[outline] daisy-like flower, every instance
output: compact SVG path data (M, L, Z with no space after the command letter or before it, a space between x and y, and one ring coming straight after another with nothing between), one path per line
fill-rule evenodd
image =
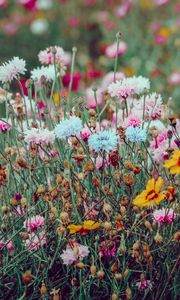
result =
M47 65L52 64L53 64L54 54L53 55L53 50L55 50L55 62L60 65L63 66L64 64L65 54L63 48L62 48L58 46L56 46L47 48L46 49L39 52L38 56L40 63Z
M141 76L136 77L135 76L127 78L126 78L122 80L114 82L109 85L108 90L109 94L113 97L118 97L121 102L128 98L130 96L136 95L140 95L149 90L150 88L150 84L149 79Z
M134 142L138 142L145 141L147 137L147 134L145 129L141 129L140 127L129 126L129 128L128 126L125 132L126 136L126 137L129 141Z
M20 74L25 74L26 68L25 69L26 63L26 62L18 57L14 57L9 61L5 63L1 66L0 67L0 81L2 81L2 83L10 82L15 79L17 79Z
M133 127L131 126L136 127L140 127L141 123L141 121L139 117L140 116L130 115L126 121L126 127Z
M33 232L29 234L29 240L28 238L25 242L25 247L30 250L33 251L33 250L37 250L42 246L46 244L46 233L43 231L37 234Z
M5 133L11 129L11 125L8 123L1 120L0 121L0 133Z
M165 160L164 165L165 168L170 169L170 173L173 174L180 174L180 150L175 150L172 155L170 159L169 160Z
M107 130L96 133L95 133L90 136L88 140L88 144L90 148L94 150L96 152L104 151L108 153L111 151L116 150L118 141L117 138L115 131L105 131Z
M68 138L72 136L75 136L81 132L83 128L82 120L78 117L74 116L72 116L68 119L62 120L60 123L55 126L54 132L56 137L60 139Z
M28 232L32 232L40 228L44 225L44 218L42 216L38 215L35 216L30 218L24 221L24 226L27 230Z
M154 178L153 178L149 180L146 186L146 189L133 200L133 205L141 207L146 207L150 206L157 205L166 197L165 194L161 193L160 193L162 185L163 185L163 180L160 176L156 182Z
M87 220L82 223L84 224L77 224L79 225L71 224L66 227L70 230L70 234L80 233L82 235L86 235L89 231L94 230L100 227L101 225L101 223L93 220Z
M47 81L54 81L55 79L55 70L53 65L50 65L46 67L44 66L36 68L31 71L31 77L33 80L37 80L38 82L40 81L42 76L44 76L45 77ZM59 74L59 71L57 75L58 76L64 76L65 72L63 68L62 68Z
M43 129L39 128L30 128L32 129L27 129L24 133L25 137L24 139L27 143L44 144L48 144L53 142L55 138L54 132L53 131L49 131L47 128Z
M75 247L73 247L67 246L67 249L65 250L63 250L63 252L60 256L62 259L64 264L67 265L71 265L79 259L81 260L87 256L89 255L89 251L88 247L80 244L76 244Z
M175 216L174 210L173 209L169 209L161 208L163 209L156 210L153 212L153 216L156 222L159 223L167 223L165 224L172 222L174 220Z

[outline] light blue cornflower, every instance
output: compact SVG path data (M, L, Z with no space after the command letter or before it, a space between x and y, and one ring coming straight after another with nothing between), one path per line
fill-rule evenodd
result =
M63 139L68 138L72 136L76 136L79 132L80 133L83 128L82 120L78 117L74 116L72 116L68 119L63 120L58 124L56 125L54 130L55 136L59 139Z
M102 150L107 152L108 153L111 151L116 149L117 147L117 141L118 143L117 137L115 131L101 131L101 132L93 134L92 134L88 140L88 144L90 148L94 150L96 152L98 152Z
M127 139L132 142L136 142L145 141L147 137L147 133L145 129L141 129L140 127L129 126L126 130L125 132L126 136Z

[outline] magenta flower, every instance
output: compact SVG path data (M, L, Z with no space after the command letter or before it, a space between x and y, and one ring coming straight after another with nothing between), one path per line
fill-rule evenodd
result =
M151 290L152 288L152 284L150 280L146 280L145 278L140 281L136 283L136 285L138 289L138 290L143 291L148 289Z
M5 133L11 129L11 125L8 123L0 120L0 133Z
M6 247L8 251L8 252L12 252L14 250L14 246L12 241L9 241L7 245L6 246Z
M106 48L105 53L108 58L113 58L113 60L116 56L117 48L117 44L116 42L110 45ZM120 56L124 54L126 52L127 48L127 44L125 42L121 41L120 41L119 45L118 56Z
M44 218L42 216L38 215L35 216L30 218L25 221L24 222L24 227L28 229L27 230L28 232L32 232L40 228L44 225Z
M153 212L153 216L156 222L159 223L165 223L165 224L169 223L173 221L176 215L175 214L173 209L169 209L161 208L163 209L156 210Z

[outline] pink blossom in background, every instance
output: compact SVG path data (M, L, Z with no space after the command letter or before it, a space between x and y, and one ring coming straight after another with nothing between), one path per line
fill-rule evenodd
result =
M95 218L98 214L99 212L93 208L97 207L96 206L96 203L93 201L91 205L92 206L88 206L84 200L83 204L84 204L85 213L85 217L88 218Z
M26 229L27 227L27 231L29 232L32 232L40 228L44 225L44 218L42 216L38 215L35 216L30 218L24 221L24 225L23 225Z
M132 7L132 0L124 0L122 4L116 8L115 13L116 16L120 17L124 17L128 14Z
M152 288L152 284L150 280L148 280L144 279L136 283L136 285L138 289L138 290L143 291L147 289L151 290Z
M11 129L11 125L8 123L4 121L0 120L0 133L5 133Z
M75 16L71 16L68 20L68 25L73 28L75 28L79 27L80 23L80 19L79 18Z
M58 153L56 149L52 149L50 152L51 157L53 158L57 156L58 154Z
M2 9L6 7L7 7L8 3L9 5L8 0L0 0L0 9Z
M41 64L50 65L48 64L53 64L53 48L57 49L56 50L55 59L57 64L61 65L63 68L64 64L64 52L63 48L58 46L53 46L55 47L49 47L44 50L41 50L38 55L39 60Z
M15 249L12 241L9 241L7 245L6 246L6 247L9 253L10 252L11 252Z
M94 93L92 89L92 87L91 87L87 89L86 90L86 95L87 103L89 108L96 108L96 103ZM97 89L96 93L97 99L97 103L98 105L102 105L103 101L103 97L101 89Z
M102 91L103 91L107 90L107 86L114 81L114 72L112 71L108 73L103 77L103 78L101 82L101 83L100 87ZM120 72L117 72L116 75L116 80L121 80L125 78L125 77L124 73Z
M37 0L16 0L16 2L26 9L30 11L32 11L36 10L36 4Z
M166 43L168 39L168 38L159 34L156 34L154 38L156 44L158 45L162 45Z
M0 252L2 250L5 244L6 243L2 240L0 240Z
M53 142L55 138L54 131L50 131L46 128L30 128L32 129L27 129L24 133L25 137L24 140L28 143L43 144L41 145L46 144L46 145Z
M170 84L175 85L179 85L180 83L180 72L176 71L178 72L174 72L169 76L168 81Z
M89 255L89 251L88 247L80 244L76 244L75 246L77 247L78 252L76 255L74 251L74 247L70 247L68 244L66 250L63 250L63 252L60 256L62 259L64 264L67 265L71 265L79 259L81 260L85 257Z
M100 22L104 22L108 21L109 15L108 11L102 11L98 12L98 19Z
M96 0L84 0L84 4L88 6L92 6L96 4Z
M154 4L158 6L162 6L168 3L169 2L171 1L169 0L154 0Z
M108 242L103 242L105 241L101 242L100 246L100 250L101 249L99 253L101 256L110 257L115 257L116 255L117 249L115 241L114 243L113 241L111 246L110 246L106 243Z
M90 130L87 128L83 128L81 132L81 138L85 141L87 141L91 134Z
M46 240L46 233L43 231L36 234L33 232L29 235L29 240L28 238L25 242L25 247L30 250L32 251L34 250L38 250L41 246L45 245L47 241Z
M114 43L110 45L105 49L105 53L108 58L110 58L114 59L116 56L117 47L117 43L115 41ZM121 41L120 41L119 45L118 56L120 56L124 54L126 52L127 48L127 44L125 42Z
M12 34L12 36L15 35L18 29L18 26L10 20L7 19L2 25L1 28L4 33L11 36Z
M173 209L169 209L161 208L163 209L156 210L153 212L153 216L156 222L161 223L167 223L165 224L172 222L174 220L175 216L174 210Z
M79 88L80 84L81 76L80 72L75 72L73 75L72 89L73 91L77 91ZM63 85L63 86L68 88L69 86L71 77L70 76L70 72L68 72L68 73L64 75L62 79Z

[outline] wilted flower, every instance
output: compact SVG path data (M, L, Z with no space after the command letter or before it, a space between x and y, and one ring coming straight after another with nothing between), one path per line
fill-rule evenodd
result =
M147 137L147 134L145 129L141 129L140 127L129 126L126 130L125 132L126 136L127 139L132 142L136 142L145 141Z
M27 230L28 232L32 232L40 228L44 225L44 218L42 216L38 215L35 216L30 218L24 221L24 227L28 229Z
M54 130L55 136L60 139L68 138L72 136L75 136L80 133L83 128L82 120L78 117L74 116L72 116L68 119L66 119L62 120L59 124L57 124Z
M117 137L115 131L100 131L102 132L92 134L88 140L88 144L90 148L94 150L96 152L105 151L108 153L111 151L116 150L117 146L117 141L118 143Z
M10 82L14 79L17 79L20 74L24 74L26 70L25 65L26 67L26 62L18 57L14 57L9 61L5 63L1 66L0 67L0 81L2 81L2 83Z
M161 223L169 223L173 221L175 217L175 214L173 209L169 209L161 208L163 209L156 210L153 212L153 216L156 222Z

